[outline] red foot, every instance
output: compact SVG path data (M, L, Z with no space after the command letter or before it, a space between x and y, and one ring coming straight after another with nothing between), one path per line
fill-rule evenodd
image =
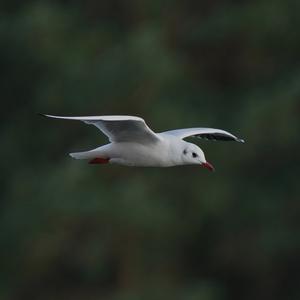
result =
M90 159L89 164L105 164L109 163L109 160L111 159L107 158L95 158L91 160Z

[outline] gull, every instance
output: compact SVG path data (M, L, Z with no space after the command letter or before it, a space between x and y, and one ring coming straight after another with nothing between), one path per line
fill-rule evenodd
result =
M128 166L159 167L168 167L182 165L199 165L212 171L214 170L213 165L206 160L204 153L201 148L194 144L183 140L189 137L195 137L208 140L235 141L244 143L244 140L238 138L232 134L223 130L211 128L191 128L171 130L158 133L153 132L147 125L142 118L135 116L118 115L106 116L61 116L42 114L45 117L68 120L77 120L96 126L102 133L108 137L110 143L101 146L91 150L69 154L72 158L79 159L88 159L90 164L116 164Z

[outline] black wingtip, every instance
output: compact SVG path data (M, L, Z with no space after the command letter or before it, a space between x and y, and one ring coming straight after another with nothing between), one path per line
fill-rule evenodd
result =
M37 113L37 115L39 115L43 117L47 117L47 115L42 113Z

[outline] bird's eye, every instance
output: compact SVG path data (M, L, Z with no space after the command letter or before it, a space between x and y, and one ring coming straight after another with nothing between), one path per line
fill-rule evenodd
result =
M193 158L196 158L198 156L194 151L192 154Z
M185 149L184 148L183 154L186 155L187 154L187 150Z

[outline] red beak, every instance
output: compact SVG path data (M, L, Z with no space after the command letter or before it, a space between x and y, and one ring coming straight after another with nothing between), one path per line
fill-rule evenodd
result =
M212 164L208 163L210 162L204 162L206 163L202 163L201 166L205 168L206 168L211 171L215 171L215 169Z

